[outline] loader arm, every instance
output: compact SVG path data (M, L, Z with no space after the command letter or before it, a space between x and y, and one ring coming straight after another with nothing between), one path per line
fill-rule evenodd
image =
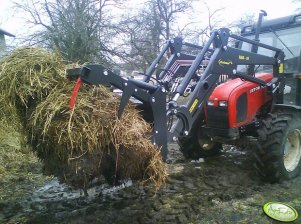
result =
M115 74L101 65L86 65L81 68L70 69L66 71L69 79L79 79L86 84L113 86L123 91L118 112L118 117L122 117L122 113L130 98L133 97L140 101L152 111L153 119L151 122L153 125L152 138L152 142L160 148L163 158L166 159L167 155L167 142L177 141L178 137L188 135L196 121L200 118L203 108L212 92L217 85L220 76L226 74L266 86L271 94L276 94L281 95L283 90L283 80L279 75L284 58L283 52L279 49L232 34L228 28L223 28L213 32L204 47L198 47L199 53L194 57L187 57L191 62L188 67L189 68L179 85L172 93L172 100L166 102L167 91L163 79L167 77L163 74L157 75L158 85L148 83L164 54L165 54L169 48L172 55L165 65L163 71L171 71L176 60L184 55L181 51L184 44L181 39L177 38L167 43L158 56L147 71L145 79L142 81L131 79L125 79ZM237 71L237 65L269 65L273 67L273 80L269 83L257 78L251 74L242 74ZM185 90L209 53L210 59L204 72L198 81L186 104L179 106L177 100L184 94ZM274 52L274 56L270 57L234 48L228 46L229 38L258 46ZM167 123L169 117L174 117L177 119L169 129ZM172 78L169 82L174 82Z

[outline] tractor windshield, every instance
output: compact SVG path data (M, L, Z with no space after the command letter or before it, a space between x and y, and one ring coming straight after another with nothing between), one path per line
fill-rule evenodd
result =
M301 72L301 60L300 56L301 48L301 27L293 27L293 28L278 30L270 30L270 32L261 33L259 38L261 43L273 46L283 50L285 54L284 73L291 73L295 74ZM259 48L257 53L269 56L273 56L271 51L267 50L268 49ZM247 43L243 43L242 48L244 50L251 51L251 45ZM270 68L266 66L262 66L257 69L257 71L266 71L270 69ZM246 36L246 38L254 40L254 35Z

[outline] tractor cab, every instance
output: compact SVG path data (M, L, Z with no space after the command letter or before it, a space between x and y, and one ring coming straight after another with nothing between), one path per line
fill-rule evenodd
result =
M284 103L287 104L297 105L301 106L301 90L300 92L301 84L301 14L292 15L284 17L266 21L263 22L260 29L260 42L280 49L284 52L285 55L283 75L285 76ZM253 40L255 39L256 25L251 25L243 28L241 32L241 36ZM258 53L263 55L272 56L272 52L266 49L258 47ZM257 73L264 72L270 72L270 68L265 66L259 66L255 69ZM242 42L239 47L244 50L250 51L252 46L246 42Z

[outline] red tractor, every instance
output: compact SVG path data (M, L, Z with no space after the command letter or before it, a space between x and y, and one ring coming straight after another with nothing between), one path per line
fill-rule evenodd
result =
M202 126L197 126L190 137L180 139L183 153L186 157L195 159L202 157L210 156L218 153L221 148L221 143L240 144L243 142L253 146L256 163L255 167L260 175L270 182L274 182L295 177L300 174L301 142L301 113L300 109L301 101L300 77L301 69L301 15L295 15L264 22L259 26L247 26L242 31L243 36L259 42L258 37L260 33L262 43L275 47L281 48L286 56L283 67L280 65L281 74L283 81L278 85L282 85L281 94L276 95L269 92L267 86L244 79L238 78L231 79L218 85L211 94L207 102ZM272 82L274 77L270 68L264 65L257 65L256 74L254 72L254 64L247 68L241 66L240 69L250 74L250 68L251 66L253 76L267 82ZM253 51L259 54L271 56L273 51L253 45L246 42L238 42L239 49ZM255 141L250 142L247 137L252 136ZM242 55L238 55L244 60L251 60Z
M300 174L301 146L301 116L299 80L294 71L300 71L300 46L297 42L301 33L296 31L301 29L300 15L283 18L279 20L262 23L262 19L266 13L262 11L256 26L244 30L241 36L233 34L226 27L213 31L208 41L203 47L185 42L180 38L169 40L146 72L144 80L125 79L100 65L87 65L83 67L67 70L67 76L72 80L77 79L92 85L109 85L122 90L122 94L118 114L120 118L129 100L133 97L143 117L153 125L153 130L151 140L161 151L162 156L166 160L168 153L167 146L168 142L178 142L185 157L195 159L214 155L220 151L223 143L234 144L251 140L256 160L256 167L259 173L271 182L281 181L295 177ZM287 101L286 94L292 100L291 93L296 93L297 104L283 104ZM162 60L168 50L171 55L163 68L159 68ZM259 35L271 37L276 41L265 43L264 38L259 42ZM284 58L288 51L298 56ZM287 41L295 41L294 50ZM180 102L183 97L187 97L186 104ZM236 41L235 47L229 45Z

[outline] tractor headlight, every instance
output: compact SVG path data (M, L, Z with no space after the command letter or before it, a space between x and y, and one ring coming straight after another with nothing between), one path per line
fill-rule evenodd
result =
M226 101L219 101L219 106L222 107L227 107L228 106L228 102Z
M207 102L207 106L214 106L214 101L212 100L208 100Z

